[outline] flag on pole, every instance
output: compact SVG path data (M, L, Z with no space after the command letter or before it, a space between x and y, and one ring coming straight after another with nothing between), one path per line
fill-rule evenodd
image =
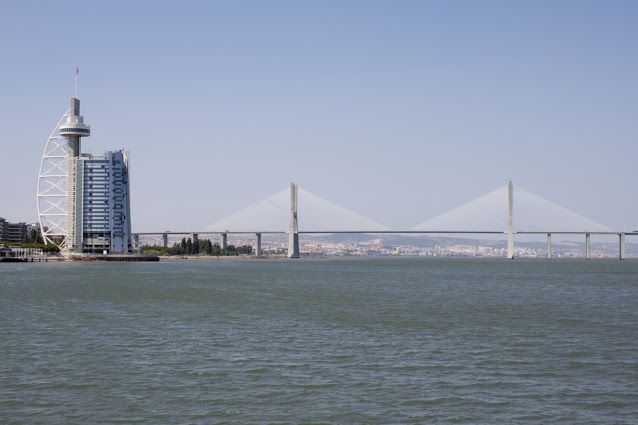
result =
M76 74L80 73L79 72L79 68L76 68Z

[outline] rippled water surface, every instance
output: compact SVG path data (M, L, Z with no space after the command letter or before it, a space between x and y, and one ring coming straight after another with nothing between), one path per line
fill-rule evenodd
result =
M48 424L87 423L334 423L638 423L638 261L569 260L361 259L347 260L252 261L115 264L44 263L0 265L0 423Z

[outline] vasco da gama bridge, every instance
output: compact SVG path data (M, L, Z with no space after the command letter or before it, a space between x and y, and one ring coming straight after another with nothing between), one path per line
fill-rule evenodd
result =
M256 238L256 255L262 255L261 240L263 234L289 234L288 258L299 258L299 234L365 233L370 234L507 234L507 258L514 259L514 234L547 234L547 259L551 258L551 234L585 235L586 247L586 258L590 259L590 235L619 235L619 259L626 259L625 235L638 235L638 232L624 232L616 231L518 187L515 194L511 180L507 185L441 215L425 221L406 230L395 230L324 199L291 183L290 187L215 223L201 231L172 231L133 233L134 242L139 245L139 235L162 235L164 248L168 246L168 235L189 235L194 241L201 235L221 235L221 249L227 249L227 234L254 234Z

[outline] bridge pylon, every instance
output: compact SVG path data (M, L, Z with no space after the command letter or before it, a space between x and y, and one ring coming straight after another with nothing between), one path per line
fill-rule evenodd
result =
M297 212L298 204L298 187L295 183L291 183L290 198L290 210L291 214L290 216L289 231L288 258L299 258L299 245L298 222Z
M508 181L508 215L507 232L508 236L507 257L509 259L513 259L514 257L513 222L513 186L512 181Z

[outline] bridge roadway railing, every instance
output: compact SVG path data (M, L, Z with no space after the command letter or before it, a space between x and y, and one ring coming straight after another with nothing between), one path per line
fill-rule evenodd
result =
M163 236L163 246L168 248L168 236L174 236L189 235L192 240L197 240L200 235L220 235L222 240L221 249L227 249L227 235L241 235L254 234L256 237L256 248L255 252L257 256L261 255L261 237L265 234L288 234L288 231L262 231L258 230L242 231L227 231L173 231L151 232L138 232L132 233L135 243L137 249L139 246L139 236ZM638 235L638 231L631 232L609 231L513 231L514 234L540 235L547 234L547 259L551 258L551 234L570 235L586 235L586 259L590 259L590 235L618 235L619 239L619 259L626 260L625 236L633 236ZM306 231L300 230L296 233L303 234L495 234L503 234L508 235L508 231L446 230L358 230L354 231L348 230L318 230Z

